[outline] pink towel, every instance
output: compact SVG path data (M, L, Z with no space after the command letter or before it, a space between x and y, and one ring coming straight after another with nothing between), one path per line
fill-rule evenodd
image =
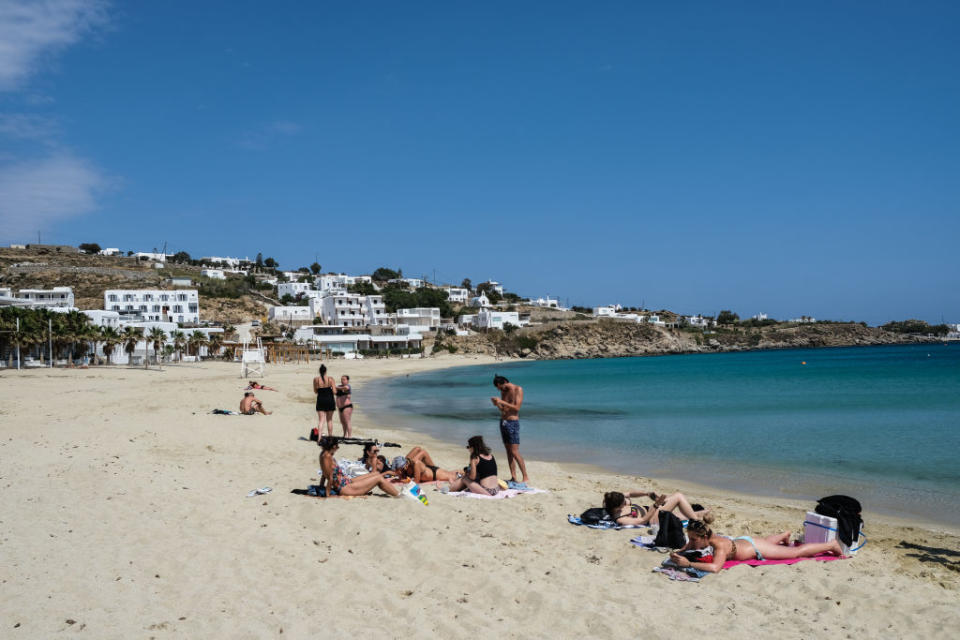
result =
M739 565L757 566L793 564L805 560L830 561L846 558L832 555L819 555L817 556L800 558L784 559L762 560L762 561L754 559L738 561L729 561L725 562L723 568L726 569Z
M450 496L485 499L506 499L515 497L519 495L527 494L546 493L546 490L536 489L531 488L527 490L519 490L513 489L501 490L494 496L475 493L468 491L450 492L446 495Z

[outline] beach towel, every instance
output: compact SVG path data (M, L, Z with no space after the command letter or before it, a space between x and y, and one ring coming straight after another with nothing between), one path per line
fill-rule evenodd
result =
M647 528L647 525L619 525L615 522L611 520L602 520L597 523L590 524L583 522L581 517L568 514L568 523L579 526L584 526L593 529L600 529L604 530L608 529L612 530L641 528Z
M788 559L758 560L754 559L750 560L730 561L725 562L723 568L726 569L740 565L756 566L777 565L788 565L797 563L806 560L814 560L823 562L835 560L846 559L846 556L822 555L818 556Z
M683 581L698 582L710 573L691 567L680 567L674 563L672 559L668 558L662 562L660 566L654 568L653 572L659 573L674 581Z
M506 499L515 497L520 495L527 494L545 493L548 491L540 489L530 488L525 490L509 489L500 491L495 495L480 494L467 491L450 492L444 495L457 497L461 497L485 499Z
M213 409L210 413L217 415L241 415L239 412L235 411L219 409Z

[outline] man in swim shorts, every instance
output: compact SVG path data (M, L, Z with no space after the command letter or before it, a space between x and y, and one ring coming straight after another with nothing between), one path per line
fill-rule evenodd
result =
M252 391L245 392L245 393L240 405L240 413L244 415L253 415L258 412L268 416L273 412L266 411L261 401L257 399Z
M511 477L507 487L525 489L529 480L524 459L519 453L519 411L523 401L523 389L518 385L511 383L504 376L496 375L493 382L494 386L501 392L501 398L491 397L492 404L500 411L500 433L506 450ZM518 464L522 475L522 482L516 482L516 468Z

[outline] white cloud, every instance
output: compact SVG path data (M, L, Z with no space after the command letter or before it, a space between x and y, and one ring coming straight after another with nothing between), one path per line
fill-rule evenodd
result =
M16 139L34 140L52 144L60 130L58 121L54 118L33 114L13 113L5 114L0 112L0 135Z
M95 28L104 25L107 21L105 0L0 0L0 91L16 89L52 55L75 42Z
M6 241L16 241L35 236L37 230L47 230L58 222L88 213L96 209L96 196L109 186L109 181L97 168L87 161L69 154L63 153L38 161L14 163L0 167L0 237Z

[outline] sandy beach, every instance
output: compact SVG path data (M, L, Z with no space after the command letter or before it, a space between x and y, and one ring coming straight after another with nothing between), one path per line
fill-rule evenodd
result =
M120 367L0 372L0 567L0 630L5 638L48 638L63 633L95 638L184 638L345 637L359 634L395 638L416 634L439 638L524 637L666 638L692 632L717 637L837 638L955 637L960 618L960 531L865 513L869 544L853 559L826 563L804 562L792 566L736 567L695 584L672 582L650 571L665 557L628 544L637 531L599 531L568 525L566 516L600 504L603 491L615 489L685 490L693 500L715 508L717 531L732 535L800 531L804 513L814 504L716 492L702 487L537 460L537 452L523 449L535 486L549 492L499 501L456 498L427 487L428 504L382 496L323 500L291 493L317 481L318 447L303 439L316 421L310 385L318 363L269 367L263 382L280 390L257 392L273 416L211 416L213 408L236 409L245 385L235 364L203 363L164 367L162 371ZM443 468L456 468L467 462L463 443L439 441L371 422L361 401L364 383L375 377L404 375L429 368L483 363L491 360L451 356L421 360L332 361L331 375L350 374L356 392L355 435L403 443L404 449L424 445ZM492 419L487 436L506 478L506 459ZM247 498L250 489L272 486L270 494ZM343 447L339 455L357 457L359 447Z

